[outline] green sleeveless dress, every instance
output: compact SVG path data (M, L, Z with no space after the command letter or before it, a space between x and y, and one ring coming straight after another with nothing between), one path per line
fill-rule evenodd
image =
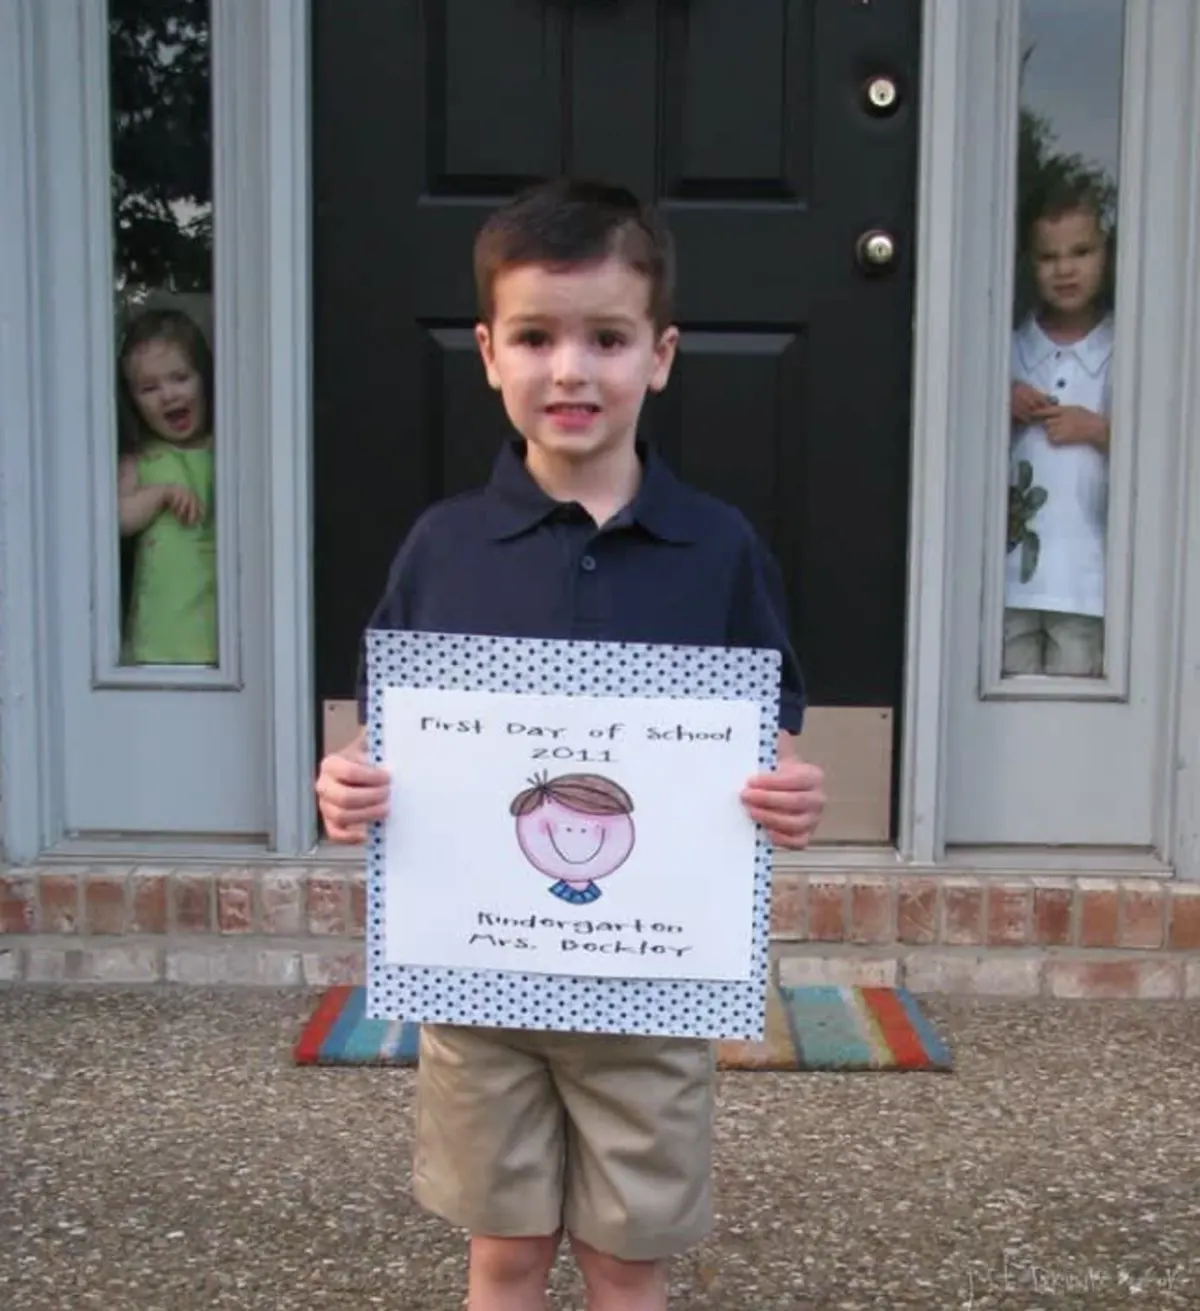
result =
M127 664L215 665L218 661L216 593L217 585L216 540L213 511L214 457L212 447L182 449L163 442L149 443L138 458L139 484L177 484L193 492L203 507L203 519L192 527L183 526L169 509L162 511L141 533L137 542L123 660Z

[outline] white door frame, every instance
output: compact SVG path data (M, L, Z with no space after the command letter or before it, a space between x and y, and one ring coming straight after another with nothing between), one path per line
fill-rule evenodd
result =
M1161 762L1168 807L1166 819L1170 842L1169 856L1179 877L1200 880L1200 133L1192 132L1189 149L1179 163L1187 178L1189 247L1180 269L1180 281L1190 298L1179 349L1184 378L1181 403L1183 455L1179 477L1180 555L1179 583L1174 605L1176 638L1171 675L1170 730L1165 736ZM1191 92L1188 102L1179 107L1180 121L1194 124L1200 121L1200 13L1191 5L1192 29L1190 46Z
M951 502L953 438L965 410L962 358L979 308L971 299L968 238L980 198L967 193L962 162L974 136L1000 129L981 120L974 60L978 40L995 20L991 0L924 0L923 15L907 642L897 851L811 852L784 863L815 867L938 868L945 854L942 832L946 725L944 682L949 640L946 605L953 548ZM7 176L21 181L0 191L0 843L10 863L28 863L57 844L61 831L59 706L41 655L50 640L46 584L51 556L44 511L46 331L41 293L53 266L42 236L47 162L37 149L45 114L53 112L52 71L35 41L34 0L0 0L0 138ZM310 171L309 4L298 1L267 5L258 113L264 132L263 247L270 252L262 315L270 551L268 565L272 835L270 855L295 858L312 852L316 830L310 778L313 735L310 461L311 446ZM1169 855L1183 875L1200 876L1200 381L1200 295L1192 295L1185 345L1193 366L1183 411L1189 427L1180 538L1179 639L1171 678L1173 707L1163 754L1173 780ZM1187 159L1194 245L1180 280L1193 289L1200 281L1200 140ZM1190 46L1195 68L1200 69L1200 21L1195 21ZM1200 121L1200 90L1183 120ZM1191 0L1156 0L1188 10Z
M880 852L820 850L780 858L779 865L800 869L904 868L934 871L1090 872L1127 867L1088 855L1044 851L947 853L945 840L951 569L962 560L954 522L955 439L965 425L989 422L985 387L990 343L979 327L980 305L1007 321L1007 270L995 264L995 170L1005 167L1013 129L999 111L1014 100L997 85L996 39L1002 0L924 0L913 404L907 634L897 849L892 860ZM1181 474L1171 554L1179 583L1174 611L1170 662L1161 672L1164 690L1159 752L1148 764L1162 781L1158 848L1165 864L1181 877L1200 878L1200 138L1195 133L1173 161L1184 177L1180 192L1185 213L1176 216L1192 240L1178 275L1188 303L1178 306L1184 330L1178 358L1187 383L1173 414ZM1126 0L1131 7L1157 5L1156 22L1172 25L1180 39L1171 57L1189 62L1191 77L1175 75L1174 85L1187 87L1186 103L1170 106L1176 123L1200 122L1200 11L1191 0ZM1144 161L1130 159L1126 177L1139 177Z
M1185 277L1200 211L1194 138L1186 125L1196 121L1200 14L1191 0L1126 0L1126 79L1122 117L1122 248L1118 279L1117 425L1120 431L1152 435L1155 447L1138 450L1141 484L1135 486L1130 444L1115 452L1112 537L1113 645L1130 633L1139 640L1140 679L1128 708L1119 704L1126 671L1118 660L1111 688L1072 694L1071 703L996 702L966 712L964 698L979 697L978 657L984 563L994 564L1004 528L990 515L990 539L979 533L985 493L1003 488L997 461L980 461L961 434L993 434L992 453L1003 451L1003 360L1010 328L1011 229L998 229L993 216L1011 214L1018 60L1014 5L1005 0L974 0L967 54L971 105L960 104L963 207L957 222L962 257L950 373L959 392L950 412L959 450L950 447L951 524L947 559L957 563L966 586L947 587L945 611L953 626L941 687L956 700L943 704L942 770L968 781L983 744L955 739L984 714L993 734L1006 716L1021 717L1022 741L1053 716L1104 743L1114 781L1122 768L1151 842L1147 849L947 849L949 802L944 800L938 856L955 865L1010 862L1092 872L1105 868L1196 876L1196 865L1180 858L1179 805L1197 785L1180 765L1190 729L1180 697L1188 663L1181 580L1197 531L1194 507L1182 494L1195 445L1195 413L1184 391L1189 349L1184 325L1195 315L1196 279ZM1139 737L1121 757L1113 729L1099 730L1103 723L1140 723ZM988 652L998 651L998 617L990 612L981 623ZM1079 820L1086 820L1085 799L1075 796ZM1127 596L1126 579L1140 577L1138 590Z
M47 260L39 221L46 163L37 149L38 96L43 89L37 76L30 0L0 0L0 171L7 182L0 190L0 848L13 863L30 859L51 842L54 831L54 781L50 750L53 691L42 654L49 646L45 521L42 512L46 441L43 397L45 321L40 288L46 284Z
M47 489L51 475L52 291L61 266L79 267L95 222L111 222L110 215L82 214L55 229L48 221L54 173L43 146L51 132L83 150L96 125L78 112L78 99L54 94L67 78L79 84L79 70L56 65L57 45L46 37L47 8L38 0L0 0L0 133L8 176L21 179L0 196L0 626L0 838L6 860L21 865L55 850L79 856L78 844L63 843L63 703L47 672L55 642L79 637L57 632L50 583L56 568ZM214 0L214 20L228 30L245 25L246 42L234 41L237 72L222 84L229 92L214 113L232 117L261 163L261 191L255 196L240 188L234 204L251 221L238 224L239 309L249 357L241 360L239 407L255 419L244 439L264 444L267 476L260 511L268 525L265 627L270 705L267 724L269 851L295 855L313 848L316 820L311 801L312 732L309 465L310 437L309 76L307 3L275 3L244 10L238 0ZM96 855L205 854L204 846L105 843ZM71 10L56 9L52 17L86 31L97 0L70 0ZM84 289L104 304L111 295L107 269L93 266L91 275L105 284ZM102 42L83 43L87 59L102 59ZM251 853L224 846L219 854L235 859ZM250 287L242 286L247 270L263 270ZM85 82L104 70L88 67Z
M949 636L945 610L950 542L950 465L954 410L958 400L949 361L953 356L961 313L961 216L963 209L961 157L962 102L969 92L963 67L968 47L969 9L956 0L923 0L914 336L908 592L901 751L897 854L904 863L931 866L941 858L943 705L942 676Z

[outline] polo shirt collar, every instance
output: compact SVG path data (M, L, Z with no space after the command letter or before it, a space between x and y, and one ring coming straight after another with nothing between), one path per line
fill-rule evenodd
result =
M1032 372L1048 361L1057 351L1074 356L1089 374L1097 377L1113 354L1114 330L1111 314L1102 319L1086 337L1070 345L1057 344L1044 331L1032 314L1017 332L1017 347L1026 370Z
M562 504L551 497L533 480L524 463L524 441L517 439L503 443L484 495L489 535L495 540L507 540L532 530L560 509ZM637 449L642 465L642 480L633 501L617 518L621 521L636 523L653 536L670 543L687 544L696 540L699 532L684 489L656 452L640 442Z

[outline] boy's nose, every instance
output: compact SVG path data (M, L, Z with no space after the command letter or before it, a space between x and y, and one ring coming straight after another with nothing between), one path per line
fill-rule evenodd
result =
M565 345L555 352L553 372L554 381L560 385L567 386L580 383L584 380L584 366L581 353L575 346Z

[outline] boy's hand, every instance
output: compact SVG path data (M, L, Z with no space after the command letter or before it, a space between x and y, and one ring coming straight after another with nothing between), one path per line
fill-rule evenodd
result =
M1012 385L1011 410L1013 419L1020 424L1027 424L1044 421L1047 414L1052 412L1058 408L1054 398L1024 383L1018 382Z
M803 849L808 845L825 808L824 773L818 766L800 760L789 754L782 755L775 771L755 776L748 782L740 797L750 818L763 825L772 841L777 845L792 849Z
M1042 420L1049 440L1054 445L1073 445L1086 444L1094 446L1102 452L1108 449L1108 424L1103 416L1081 406L1060 406Z
M329 839L336 842L361 843L365 840L367 823L387 817L390 777L388 772L367 762L361 735L354 743L338 752L329 754L322 760L315 786L320 813Z

